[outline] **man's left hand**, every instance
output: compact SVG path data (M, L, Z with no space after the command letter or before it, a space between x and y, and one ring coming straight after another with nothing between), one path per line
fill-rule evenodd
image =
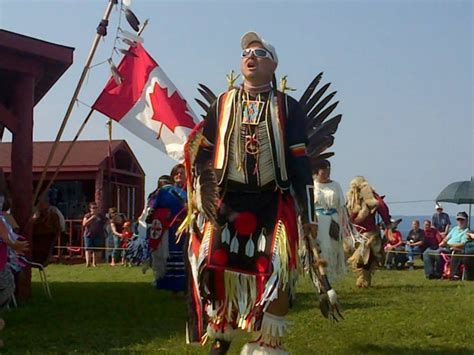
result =
M317 224L309 223L304 223L303 226L303 232L305 237L311 236L310 237L316 240L317 234L318 227Z

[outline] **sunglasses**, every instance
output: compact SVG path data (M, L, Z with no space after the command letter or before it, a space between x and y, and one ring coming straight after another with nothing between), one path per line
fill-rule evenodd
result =
M249 57L252 55L253 55L257 58L268 58L272 60L273 60L273 57L271 53L267 50L263 48L247 48L249 49L244 49L241 56L243 58Z

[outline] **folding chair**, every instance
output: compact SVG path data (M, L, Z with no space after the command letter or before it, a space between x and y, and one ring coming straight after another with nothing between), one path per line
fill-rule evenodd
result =
M52 296L47 278L46 271L45 273L45 268L42 264L34 262L29 260L25 257L23 256L19 256L20 259L32 268L34 268L38 269L43 289L44 292L49 299L52 299Z

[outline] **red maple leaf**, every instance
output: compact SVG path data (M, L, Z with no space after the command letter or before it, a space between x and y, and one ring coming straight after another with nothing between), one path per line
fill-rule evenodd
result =
M187 110L187 105L185 100L175 91L171 97L168 97L168 88L161 88L157 81L151 94L150 92L150 99L153 111L153 115L152 119L162 123L163 124L174 133L177 126L187 127L193 130L195 123L192 116L186 112Z

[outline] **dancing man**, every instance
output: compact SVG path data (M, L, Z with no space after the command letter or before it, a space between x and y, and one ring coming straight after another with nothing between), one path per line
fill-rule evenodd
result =
M286 317L295 289L297 270L298 237L297 218L301 220L304 233L308 238L315 237L317 228L314 219L312 172L306 150L307 138L305 114L296 100L277 90L274 73L278 63L278 58L274 47L254 32L248 32L241 39L242 54L241 65L243 84L220 95L210 109L204 122L202 134L198 140L199 149L193 165L194 205L196 209L192 217L189 257L193 276L191 288L192 304L196 310L196 328L188 327L188 337L199 340L202 334L202 309L207 312L207 336L212 339L211 354L226 354L237 328L254 333L253 341L244 346L242 354L283 354L282 339L287 327ZM213 197L220 202L214 216L209 201ZM214 197L209 188L213 182L217 189Z
M382 262L382 240L379 227L376 223L376 214L378 213L387 228L391 225L389 210L382 197L378 195L365 178L361 176L357 176L351 181L349 190L347 196L347 205L350 217L360 234L361 238L358 242L357 248L352 256L348 260L353 268L357 278L356 285L360 288L366 288L370 287L373 273L377 264Z

